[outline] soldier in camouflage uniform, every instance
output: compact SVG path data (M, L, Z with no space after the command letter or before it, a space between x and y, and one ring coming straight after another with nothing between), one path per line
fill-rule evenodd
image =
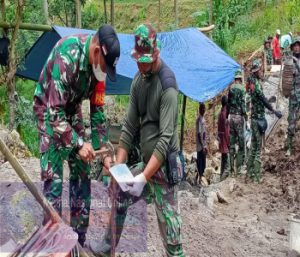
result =
M177 130L177 122L178 104L177 100L178 92L178 88L174 74L166 64L160 59L159 55L160 49L155 30L148 24L141 24L135 31L135 46L132 52L132 56L137 62L139 71L132 82L129 107L125 118L117 154L116 163L125 163L129 150L137 130L140 132L140 144L143 157L143 162L136 165L132 172L135 177L131 182L128 193L124 193L120 190L118 196L118 204L116 221L117 225L117 242L119 241L127 211L130 203L136 201L142 195L154 201L160 231L167 256L184 256L181 239L181 227L182 221L179 212L177 194L177 185L170 184L168 177L167 162L168 153L174 153L178 160L175 159L176 172L181 173L182 169L178 155L179 148ZM109 229L101 245L97 242L91 243L91 250L97 256L106 254L110 254L111 235Z
M247 165L247 177L251 178L253 181L260 182L261 176L261 163L260 156L262 143L262 139L263 133L259 127L264 122L265 118L265 108L269 109L272 112L279 118L283 117L279 111L274 111L272 107L268 102L264 94L260 82L261 76L261 71L262 65L260 60L254 60L252 64L251 71L251 78L250 83L247 88L249 94L251 99L251 127L252 133L250 154ZM252 83L253 79L256 83ZM267 125L265 120L265 125Z
M244 87L242 83L242 74L240 70L237 70L235 77L235 82L230 88L228 95L228 113L230 116L229 122L230 124L230 173L235 176L235 158L236 160L236 171L237 175L240 175L242 165L244 164L245 154L244 126L244 120L247 120L245 100L245 96L246 92ZM236 155L236 143L238 143L238 152Z
M273 57L272 52L271 43L267 38L264 42L264 57L266 61L267 66L268 65L272 65L273 63Z
M41 177L44 182L43 193L48 200L61 215L62 209L62 200L61 202L63 175L63 161L68 160L70 171L70 206L71 212L70 223L79 236L79 242L83 245L85 240L85 236L89 223L89 219L91 195L90 162L95 156L94 149L104 148L107 140L105 125L105 116L103 111L105 90L105 83L106 73L113 82L116 75L116 64L120 54L120 45L114 29L109 25L103 25L94 36L90 35L82 35L66 37L59 40L51 52L46 63L43 68L34 95L34 111L38 119L38 124L40 143L40 151ZM90 99L92 143L84 142L85 134L82 116L81 103L83 99ZM108 166L111 158L105 158L104 165ZM45 217L45 222L49 217Z
M299 120L300 110L300 37L296 37L291 45L291 49L293 53L293 62L294 66L293 75L294 76L293 85L289 99L289 105L288 126L288 150L287 155L291 155L292 154L293 146L293 138L295 134L296 126L297 121Z

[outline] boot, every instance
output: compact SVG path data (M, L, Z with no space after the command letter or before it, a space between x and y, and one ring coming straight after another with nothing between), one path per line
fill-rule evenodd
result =
M294 153L292 153L292 147L293 149L292 145L293 141L293 137L292 136L288 136L287 141L287 149L286 156L290 156Z
M81 232L75 231L78 235L78 241L81 246L84 247L84 246L86 239L86 233L85 232Z

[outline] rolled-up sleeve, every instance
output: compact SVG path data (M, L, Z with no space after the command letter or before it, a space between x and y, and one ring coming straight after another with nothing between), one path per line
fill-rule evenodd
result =
M178 91L172 87L167 89L163 93L161 98L160 111L159 127L160 135L158 141L156 145L153 153L156 157L156 158L162 162L165 161L170 141L174 133L174 127L177 126L178 104L177 95L178 97Z

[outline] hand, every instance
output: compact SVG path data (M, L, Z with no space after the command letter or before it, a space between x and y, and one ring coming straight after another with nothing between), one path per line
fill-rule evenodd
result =
M108 171L109 169L110 168L112 163L112 159L111 156L108 155L104 157L103 161L103 165Z
M132 181L130 181L126 183L129 187L129 192L131 195L139 197L141 194L145 185L146 185L147 181L145 175L142 173L133 178Z
M79 155L82 160L87 163L93 160L94 160L95 156L95 153L93 148L91 144L86 142L84 142L82 147L78 152Z
M207 146L206 148L205 146L203 150L204 154L207 154L208 152Z
M246 114L244 114L244 118L247 123L248 120L248 115Z
M274 111L274 113L278 119L282 118L283 115L282 114L280 111Z

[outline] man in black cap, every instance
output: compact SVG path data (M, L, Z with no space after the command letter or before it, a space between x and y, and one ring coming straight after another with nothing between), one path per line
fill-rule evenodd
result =
M34 96L34 111L38 119L38 124L40 143L40 149L41 177L44 182L43 193L48 200L61 215L62 209L61 201L63 174L63 161L68 160L70 171L70 196L71 214L70 223L79 236L79 243L83 246L89 222L89 218L91 197L90 161L95 158L94 149L102 149L106 147L107 137L105 126L104 104L106 73L111 81L116 81L116 67L120 54L120 44L116 33L110 25L102 25L95 35L79 35L66 37L59 40L51 52L39 78ZM83 99L90 99L91 137L93 143L85 142L85 133L82 116L81 103ZM104 166L108 166L111 161L109 155L104 159ZM47 216L44 221L48 220Z

